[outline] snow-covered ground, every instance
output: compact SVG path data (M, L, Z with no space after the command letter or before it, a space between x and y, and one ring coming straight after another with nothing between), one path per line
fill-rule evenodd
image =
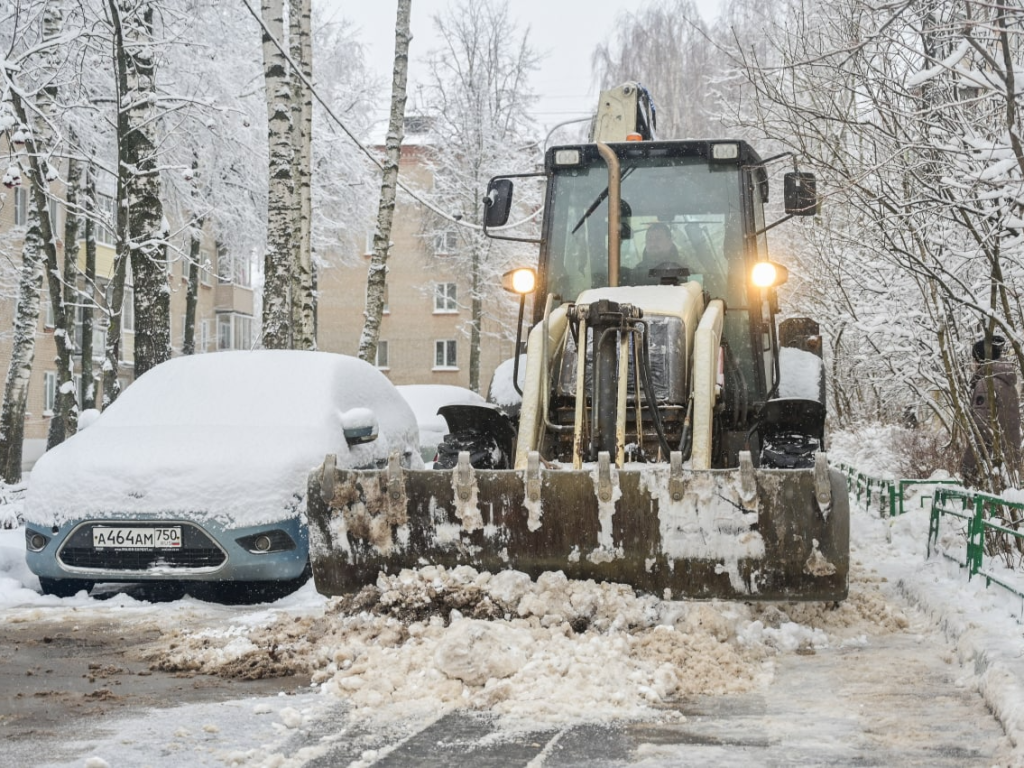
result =
M1024 644L1020 600L978 578L971 583L956 565L939 558L925 559L928 511L914 502L903 518L884 520L851 504L852 573L850 598L837 607L818 604L685 603L638 595L620 586L571 581L552 573L534 582L520 573L480 574L470 569L427 568L379 580L377 587L350 598L323 598L309 585L275 604L245 608L213 605L190 599L155 605L122 594L101 600L83 595L64 599L40 596L36 579L25 569L21 528L0 530L0 621L52 620L73 611L76 620L143 621L157 625L162 635L149 652L152 663L161 670L230 674L232 669L258 670L262 663L312 677L309 693L286 700L247 701L205 709L191 727L181 727L180 748L199 750L215 765L300 765L318 753L310 746L301 760L280 751L297 729L324 713L343 708L347 721L400 730L432 722L446 713L464 711L493 713L500 731L631 720L671 723L683 716L667 704L683 696L744 694L768 688L788 657L838 648L868 648L908 629L908 612L920 608L947 637L951 647L941 651L963 666L956 685L976 689L1003 725L1019 764L1024 764ZM242 733L240 721L272 721L261 726L259 747L246 740L203 747L203 738L215 733ZM96 742L94 765L112 764L124 738ZM369 765L381 755L371 748L355 762ZM136 718L117 727L137 732L143 722ZM3 510L9 520L18 507L15 501ZM872 456L884 465L885 457L877 449Z

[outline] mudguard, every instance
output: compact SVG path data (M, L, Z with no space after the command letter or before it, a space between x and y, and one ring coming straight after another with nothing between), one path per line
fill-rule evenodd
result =
M748 454L742 457L740 470L684 470L678 453L669 464L631 464L620 470L603 455L597 464L579 470L543 468L533 452L527 470L476 470L465 460L449 471L408 471L393 460L386 471L337 470L331 456L310 475L308 503L311 563L317 590L326 595L348 594L376 581L378 574L429 565L468 566L493 572L514 568L535 578L545 571L562 571L570 578L626 583L637 589L672 598L839 601L847 597L849 565L849 509L845 478L819 455L813 469L754 470Z

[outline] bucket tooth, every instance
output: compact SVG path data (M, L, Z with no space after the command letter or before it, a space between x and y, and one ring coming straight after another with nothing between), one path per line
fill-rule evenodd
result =
M470 463L470 455L468 451L461 451L452 476L452 487L454 494L455 515L459 518L465 531L470 532L483 528L483 522L482 515L478 506L478 488L475 470Z
M531 451L528 455L528 459L525 480L525 497L528 502L539 502L541 497L540 456L538 451Z
M670 454L670 467L668 484L669 494L672 501L679 502L684 498L685 492L685 482L683 477L682 458L682 452L673 450Z
M613 499L613 485L611 477L610 464L610 454L606 451L599 452L598 461L597 487L598 499L602 502L611 502Z
M757 491L757 486L756 477L751 455L750 451L741 451L739 454L739 475L740 479L739 490L740 498L746 508L756 509Z
M390 524L399 526L407 524L407 512L408 500L406 495L404 471L401 465L399 452L393 452L389 458L387 473L387 493Z
M829 469L827 457L824 452L817 452L815 455L814 476L815 498L823 518L827 520L832 508L832 495Z
M538 451L532 451L528 453L527 468L523 479L524 485L524 506L528 512L527 527L530 532L538 531L542 524L541 520L542 514L541 491L540 456Z
M322 466L320 488L321 497L324 502L330 503L334 495L336 468L337 458L335 454L327 454Z

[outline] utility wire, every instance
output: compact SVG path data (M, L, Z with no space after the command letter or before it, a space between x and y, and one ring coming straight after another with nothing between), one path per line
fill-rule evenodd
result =
M343 132L370 160L382 173L384 168L382 163L355 135L334 112L296 63L285 48L268 29L259 13L254 10L248 0L242 0L247 9L292 68L292 72L300 78L329 116ZM400 175L397 179L397 186L412 197L418 203L452 224L481 232L483 228L439 209L403 182ZM538 207L531 215L517 222L507 225L501 229L511 229L530 222L539 215L542 208Z

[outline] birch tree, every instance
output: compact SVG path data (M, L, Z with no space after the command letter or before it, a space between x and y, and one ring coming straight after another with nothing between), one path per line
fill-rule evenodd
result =
M115 60L118 82L118 230L117 255L119 272L130 262L133 277L135 318L134 357L135 376L140 376L154 366L170 358L170 310L166 255L168 226L163 214L160 176L157 157L156 56L154 33L154 5L146 0L109 0L115 43ZM115 315L120 311L116 296L113 303Z
M38 48L29 47L30 54L40 58L39 68L24 67L26 62L11 61L4 69L6 97L18 126L17 134L9 133L10 143L24 146L24 168L13 166L4 179L8 187L20 185L23 173L29 181L30 195L27 226L22 255L23 262L13 350L5 388L4 402L0 414L0 466L8 483L20 481L24 423L29 383L35 351L35 328L39 318L41 270L44 266L54 318L54 338L58 353L58 424L51 437L51 442L61 442L66 428L73 434L77 421L77 410L73 399L72 344L57 256L55 231L50 215L50 183L59 176L50 159L57 137L53 131L59 62L57 43L62 31L63 15L58 8L46 5L41 12L41 42ZM30 102L22 92L21 82L36 82L34 101Z
M282 46L285 41L285 6L282 0L263 0L262 6L264 74L267 110L269 155L267 217L267 236L264 270L262 341L264 348L286 349L291 347L291 296L294 252L291 244L295 236L294 207L295 184L293 158L295 147L291 132L295 129L292 114L293 94L287 56Z
M314 329L314 303L311 225L312 97L313 67L312 38L310 26L311 8L310 0L290 0L289 35L292 68L299 67L292 77L294 94L292 115L293 175L295 186L293 219L297 228L297 235L294 239L293 276L291 287L292 304L293 346L299 349L314 349L316 345Z
M402 142L403 138L410 34L411 0L398 0L391 106L386 144L386 154L383 166L377 222L373 240L373 252L368 270L364 327L359 343L358 356L367 362L375 363L384 303L391 230L395 204Z

